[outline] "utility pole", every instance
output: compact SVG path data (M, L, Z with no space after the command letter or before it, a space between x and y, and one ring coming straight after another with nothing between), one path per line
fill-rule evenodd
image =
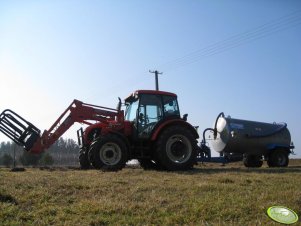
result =
M154 73L155 75L156 89L158 92L159 88L158 75L160 75L164 73L162 72L158 72L157 70L153 71L149 70L150 73Z

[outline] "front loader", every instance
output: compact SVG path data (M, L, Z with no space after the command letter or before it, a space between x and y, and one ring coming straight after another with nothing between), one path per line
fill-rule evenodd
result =
M146 169L185 170L192 168L196 161L198 148L197 143L198 134L194 127L186 121L187 117L181 117L177 100L177 95L172 93L160 91L146 90L138 90L125 99L126 111L121 110L121 103L120 99L117 109L108 108L84 103L75 99L70 105L48 130L46 130L41 134L39 129L29 122L11 110L4 110L0 116L0 131L26 150L33 153L40 153L48 148L72 126L76 122L88 125L84 130L82 128L77 132L80 149L79 160L81 168L85 169L92 168L114 171L122 169L128 160L134 159L138 159L142 167Z

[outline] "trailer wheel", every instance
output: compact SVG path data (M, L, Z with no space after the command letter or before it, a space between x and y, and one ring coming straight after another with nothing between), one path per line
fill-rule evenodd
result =
M157 141L156 153L158 158L158 163L163 166L167 170L184 170L191 169L196 162L197 152L198 147L197 145L197 141L194 137L190 130L184 127L180 126L173 126L164 130L159 137Z
M247 167L254 168L258 168L262 166L263 164L263 162L261 156L255 155L246 155L245 157L244 155L243 162L246 168Z
M267 162L269 167L287 167L289 162L288 153L287 151L283 150L275 150L269 155L268 160Z
M128 151L125 142L117 136L113 134L109 134L107 135L102 137L98 137L91 145L91 147L89 153L91 161L92 164L95 168L100 169L107 171L116 171L120 170L125 167L126 163L128 159Z
M81 150L79 156L79 161L81 170L82 169L89 169L91 167L88 157L88 153L85 151Z

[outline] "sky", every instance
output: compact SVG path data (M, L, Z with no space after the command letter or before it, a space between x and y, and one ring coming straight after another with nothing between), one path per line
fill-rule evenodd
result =
M30 1L0 0L0 112L9 107L42 130L50 128L52 124L74 99L93 104L115 108L119 97L123 99L136 89L155 89L154 76L148 70L157 70L164 73L159 77L160 90L175 92L178 96L181 114L188 113L188 121L192 124L198 126L200 135L204 129L212 126L217 115L221 112L234 118L265 122L287 122L296 150L297 157L301 157L301 126L300 122L301 108L300 102L301 96L301 0L254 0L250 1L228 0L189 0L144 0L78 1L74 0ZM76 132L82 125L76 124L63 136L76 139ZM0 133L0 142L9 140Z

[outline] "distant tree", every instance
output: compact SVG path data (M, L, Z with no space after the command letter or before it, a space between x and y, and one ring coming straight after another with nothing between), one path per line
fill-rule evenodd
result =
M6 142L1 142L0 147L0 152L3 153L8 153L12 150L12 146L14 144L8 141Z
M2 159L2 164L7 167L10 167L13 163L13 158L8 154L4 154L1 159Z
M67 139L66 141L65 139L66 145L66 147L67 151L68 151L72 153L77 153L79 152L79 148L76 142L72 139Z
M64 139L64 137L63 139L62 137L58 139L57 144L57 151L61 152L65 150L66 148L66 143Z
M19 153L24 150L23 149L21 146L19 146L13 142L12 142L6 141L8 142L1 142L0 145L0 156L6 153L7 154L13 155L14 150L17 154L17 156L19 151Z
M39 162L39 164L46 166L49 166L54 164L54 160L52 156L48 153L44 153L42 156L42 157Z
M78 163L78 159L79 147L76 142L72 139L65 139L61 137L46 151L52 157L53 163L51 163L49 156L45 156L47 162L47 164L66 165L72 165ZM13 156L14 150L17 158L19 162L25 166L32 165L34 166L40 164L45 164L44 160L40 160L44 155L31 154L25 151L22 147L17 145L13 142L0 142L0 160L2 155L7 154Z

